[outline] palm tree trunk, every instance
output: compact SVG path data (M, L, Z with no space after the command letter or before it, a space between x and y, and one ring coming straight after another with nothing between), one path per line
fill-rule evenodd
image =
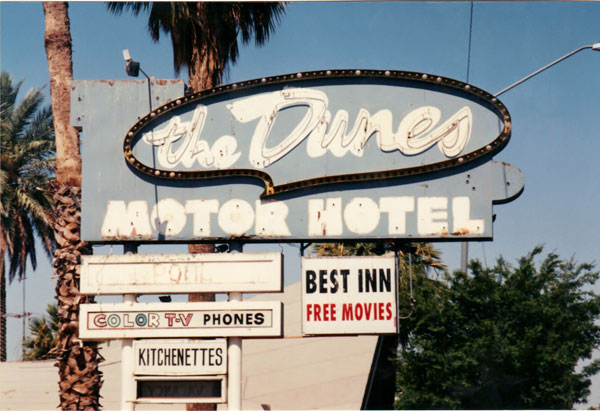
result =
M214 76L214 57L210 54L207 45L203 43L200 47L201 48L195 47L192 53L192 61L188 68L190 85L195 92L196 92L211 88L217 85L213 80Z
M0 362L5 362L7 359L7 343L6 336L7 338L6 327L6 287L5 266L4 262L6 252L3 246L0 250L1 253L0 258ZM0 233L0 240L1 242L3 237Z
M57 280L58 320L57 365L59 369L59 390L60 408L67 410L91 410L100 408L99 400L102 374L97 367L101 360L96 343L82 342L78 337L78 324L79 304L92 300L79 294L80 256L90 252L88 245L80 240L81 157L79 150L79 136L77 130L70 125L70 94L73 75L72 66L70 23L68 15L68 4L64 2L43 2L45 24L45 43L50 79L50 88L56 143L56 152L54 197L56 214L54 229L57 247L53 261Z
M197 92L212 88L219 85L222 73L217 64L214 53L206 39L195 37L199 35L194 32L192 40L194 46L192 52L191 60L188 65L189 83L193 90ZM197 14L197 21L203 21L206 17L206 3L197 1L195 9Z
M194 47L192 58L192 64L188 64L189 82L191 87L196 92L211 88L215 86L212 75L211 57L207 51L206 45ZM188 253L214 253L215 249L214 244L188 244ZM211 411L216 410L216 404L210 403L186 403L186 411ZM188 295L188 301L192 302L215 301L215 293L195 293ZM204 5L201 3L198 4L198 12L202 13Z

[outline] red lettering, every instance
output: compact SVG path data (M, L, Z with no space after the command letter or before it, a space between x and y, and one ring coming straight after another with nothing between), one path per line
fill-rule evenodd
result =
M392 305L389 301L386 305L386 309L387 315L386 320L390 320L392 317L392 312L391 307Z
M342 321L353 321L353 315L352 304L350 303L344 303L342 307Z
M169 327L173 326L173 321L176 316L176 314L174 313L165 313L165 318L167 318L168 324Z
M323 304L323 321L336 321L336 305L334 304Z
M329 318L330 311L329 310L329 304L324 304L323 307L323 321L327 321L331 320Z
M383 320L384 316L384 303L380 302L378 305L378 318L379 320Z
M357 304L355 307L355 316L357 321L359 321L362 319L363 315L363 308L362 304Z
M365 314L366 320L370 320L370 315L373 307L371 303L366 303L368 304L364 304L365 308Z
M337 320L336 315L336 304L332 304L331 307L331 317L332 321L336 321Z
M321 306L317 304L315 304L314 307L314 320L317 321L321 321Z
M310 321L310 317L312 313L312 304L307 304L307 316L306 320L309 321Z
M106 327L106 315L104 314L99 314L94 317L93 322L96 327L100 327L101 328Z
M184 315L180 313L179 316L180 320L183 325L184 326L188 326L193 316L193 313L188 313L184 318Z

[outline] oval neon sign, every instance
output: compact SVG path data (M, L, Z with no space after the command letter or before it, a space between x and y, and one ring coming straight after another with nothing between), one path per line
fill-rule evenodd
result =
M230 177L253 177L261 180L265 187L262 197L319 185L387 179L434 172L465 164L500 151L509 140L511 127L510 116L505 106L490 94L469 84L443 77L411 72L371 70L329 70L283 75L231 84L180 98L159 107L138 121L128 132L124 141L124 157L134 169L153 178L182 180Z

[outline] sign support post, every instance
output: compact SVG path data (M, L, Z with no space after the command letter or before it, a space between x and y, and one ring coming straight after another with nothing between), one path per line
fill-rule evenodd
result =
M242 339L239 337L230 337L228 340L228 394L227 398L228 410L233 411L238 411L242 410ZM242 292L230 292L228 295L228 302L241 302L243 298ZM231 242L229 245L229 252L242 252L243 246L242 242Z
M121 411L134 411L135 407L134 401L135 397L136 383L133 377L134 368L133 339L122 339L121 342L122 346L121 351ZM123 294L123 303L134 305L136 302L136 294ZM137 244L124 244L124 253L130 253L137 254Z

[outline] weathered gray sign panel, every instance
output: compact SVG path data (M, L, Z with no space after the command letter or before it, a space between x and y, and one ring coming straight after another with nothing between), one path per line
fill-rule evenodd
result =
M362 70L300 73L228 85L190 96L183 96L183 83L154 83L152 90L164 104L147 113L147 83L77 81L72 96L72 121L83 130L82 151L84 166L82 236L86 241L221 241L240 238L246 241L278 241L398 238L447 239L492 238L492 204L513 200L523 190L523 177L519 170L507 164L489 162L490 158L507 144L510 134L510 117L505 107L488 93L467 84L445 78L417 73Z
M145 339L133 341L134 363L134 375L210 375L227 374L227 339L202 340L198 339Z
M80 311L79 335L81 339L102 340L128 338L207 337L264 337L281 335L281 302L203 302L201 303L147 303L129 304L125 303L113 304L81 304Z
M322 334L326 335L345 334L395 334L398 326L396 280L396 267L394 255L381 257L336 257L302 258L302 334Z
M133 294L156 293L231 292L280 292L282 288L283 258L281 253L220 253L218 254L140 254L82 256L82 267L80 287L83 294Z

